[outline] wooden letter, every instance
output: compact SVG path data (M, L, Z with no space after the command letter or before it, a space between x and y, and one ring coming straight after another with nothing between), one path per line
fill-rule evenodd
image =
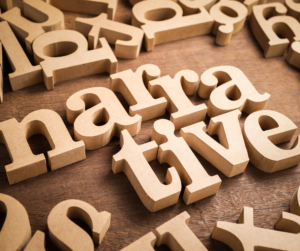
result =
M107 13L109 19L113 21L115 14L118 1L119 0L42 0L52 5L61 10L73 12L83 13L93 15L98 15L102 13Z
M299 250L300 241L299 237L300 225L300 217L289 213L283 212L274 229L281 230L279 231L255 227L253 223L253 209L245 206L238 220L238 224L226 222L217 222L212 234L212 238L222 242L231 247L234 251L245 250L243 251L264 250L278 250L295 251ZM299 232L294 232L296 227Z
M272 173L278 171L297 165L300 161L300 147L299 140L300 136L298 136L291 150L281 149L275 145L278 144L290 141L297 130L297 126L288 118L280 113L268 110L262 110L254 113L247 117L244 124L243 133L250 160L254 166L263 171L268 173Z
M174 135L175 127L170 121L162 119L155 122L152 136L152 140L155 140L159 147L157 160L158 159L160 163L167 163L171 166L174 166L177 170L182 182L186 187L184 192L183 199L186 204L190 204L214 194L218 191L221 181L218 175L212 177L208 175L203 167L182 137L177 137Z
M205 132L206 124L202 122L181 129L180 134L191 148L207 160L229 178L244 172L247 166L249 159L246 147L244 141L239 122L241 112L235 109L234 111L211 118L209 125L207 129L207 133ZM219 135L220 144L208 135Z
M141 116L137 115L130 117L120 102L112 91L103 87L94 87L96 88L91 88L80 91L74 94L68 99L66 104L67 110L67 118L70 124L74 124L74 131L75 139L84 141L87 150L94 150L103 147L109 143L113 136L120 136L122 130L127 129L130 135L134 136L140 131L142 118ZM101 122L106 122L106 124L102 126L96 126ZM85 111L85 107L93 107Z
M148 64L139 67L134 74L133 70L129 70L117 73L110 76L110 87L112 91L121 93L124 97L130 106L129 111L129 115L133 116L137 114L142 116L143 122L157 117L163 116L165 113L167 105L167 100L163 98L154 99L150 94L147 89L148 84L150 80L157 79L160 75L160 69L155 65Z
M179 0L179 3L183 10L183 12L184 16L199 13L199 8L203 7L208 11L209 11L211 7L215 4L217 0Z
M93 207L89 204L85 202L78 200L67 200L60 203L53 208L50 213L47 221L49 232L50 237L54 244L58 247L63 251L94 251L94 246L93 242L99 245L104 237L110 225L111 214L104 211L100 213ZM92 231L93 241L87 233L70 220L74 218L79 219L87 223Z
M218 67L214 67L206 71L202 74L198 93L201 98L210 99L208 103L208 108L207 112L208 116L213 117L237 109L248 114L255 112L255 111L264 109L270 96L268 93L264 93L263 95L259 94L255 88L241 70L232 66L220 66ZM217 85L221 85L217 89Z
M13 8L13 0L0 0L0 9L7 10L8 10L12 8ZM1 11L0 13L1 15Z
M176 130L181 128L198 122L204 120L206 114L207 108L205 104L194 106L191 102L186 95L193 95L197 86L199 79L198 74L193 71L189 70L182 70L175 75L174 80L169 76L165 76L149 82L149 91L153 97L165 97L168 102L167 108L171 116L170 120L174 123Z
M295 18L299 21L300 17L300 3L296 0L285 0L285 4L286 4L288 10L287 15L290 16L294 17Z
M215 5L214 4L210 10L210 14L215 21L212 32L216 37L216 43L219 45L225 45L229 44L232 35L237 33L243 28L248 12L247 8L241 3L237 1L227 0L222 0Z
M69 30L62 30L60 31L55 31L43 34L35 40L33 44L34 58L36 63L40 63L44 73L44 81L48 90L52 90L54 88L54 84L65 81L104 72L115 73L117 68L117 60L105 38L98 39L103 48L90 51L88 51L88 44L85 37L77 31Z
M299 216L300 216L300 188L299 186L293 195L292 198L290 202L290 212Z
M24 250L25 251L46 251L45 246L45 233L38 230L36 232L29 242Z
M126 129L121 132L121 138L120 143L122 150L113 157L112 169L115 174L117 173L124 172L130 181L142 202L149 211L155 212L177 203L181 189L181 183L179 175L174 167L168 169L165 181L167 185L165 185L160 182L148 163L156 159L158 146L154 141L138 146Z
M184 212L179 215L165 223L159 227L155 230L155 234L157 237L156 245L159 246L163 244L167 245L171 250L175 250L190 251L194 250L201 251L208 251L201 242L195 235L187 225L190 220L190 215L186 212Z
M23 205L18 201L12 197L0 193L0 212L6 213L6 218L4 222L3 226L0 232L0 251L18 251L23 249L31 238L31 229L29 220L27 212Z
M300 40L300 25L298 21L294 18L289 16L285 16L287 9L284 5L278 2L273 2L275 3L271 3L255 6L253 8L253 12L250 18L250 26L255 37L260 45L264 51L264 56L267 57L283 56L286 50L291 42Z
M49 110L38 110L26 116L20 124L14 118L0 123L0 142L6 145L11 157L13 163L5 167L10 185L34 177L47 172L46 161L43 154L35 155L33 154L27 141L27 139L36 134L41 134L45 136L51 146L52 150L48 152L49 163L52 170L60 168L85 159L85 147L83 142L74 142L72 139L61 118L56 112Z
M115 53L116 57L120 58L129 59L133 59L137 58L140 52L142 42L144 34L144 32L139 28L129 25L113 21L107 19L107 14L101 14L94 18L76 18L76 30L83 34L86 37L88 37L88 41L89 49L96 49L98 43L99 37L105 37L108 43L115 45Z
M286 61L290 64L298 68L300 68L300 42L293 42L290 47L288 53L286 57Z
M153 0L151 1L143 1L135 4L132 10L133 14L132 19L132 25L143 28L142 29L145 33L145 38L144 45L147 51L151 51L154 49L154 45L178 40L187 38L211 33L212 28L214 21L204 7L199 8L199 13L188 16L183 16L183 11L177 3L167 0Z
M37 65L38 66L32 66L30 62L10 27L8 23L5 21L0 23L0 40L5 50L9 60L11 66L14 71L13 73L9 74L9 78L12 89L14 91L33 85L43 82L43 75L42 71L41 66Z
M64 16L62 12L58 9L40 0L25 0L22 2L23 6L23 11L26 18L21 16L21 11L17 6L4 13L0 15L0 19L8 22L19 39L26 45L26 49L28 53L32 54L32 44L35 39L46 32L57 30L64 29Z
M149 233L145 235L139 239L128 246L122 249L121 251L142 251L140 250L147 251L155 251L154 247L156 240L156 236L151 232L149 232Z

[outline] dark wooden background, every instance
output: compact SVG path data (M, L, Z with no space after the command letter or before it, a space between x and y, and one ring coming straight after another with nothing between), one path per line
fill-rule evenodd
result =
M120 150L119 139L115 137L106 147L93 151L88 151L86 160L60 169L26 181L10 186L7 179L4 166L12 162L4 145L0 145L0 192L14 197L24 205L28 212L33 235L37 229L46 232L46 242L47 250L59 250L50 242L47 226L47 217L52 208L61 201L69 199L79 199L91 204L99 211L107 211L112 214L111 225L101 245L96 246L96 250L119 250L184 211L191 215L190 228L209 250L232 250L224 244L211 239L211 234L217 221L236 222L243 206L254 207L254 222L257 227L272 229L282 211L289 211L289 202L300 181L300 173L299 166L273 174L264 173L253 166L249 164L244 174L231 178L227 178L213 166L196 153L199 160L210 175L218 174L222 180L220 190L216 195L187 206L183 203L182 196L177 204L156 213L151 213L144 207L124 173L114 175L111 169L112 156ZM156 46L153 52L146 53L144 49L136 60L119 60L118 72L129 69L136 70L140 65L151 63L158 65L162 71L162 75L174 76L178 71L185 69L195 70L200 76L205 70L215 66L232 65L241 69L261 94L267 92L272 95L266 109L278 111L290 118L299 128L300 124L300 77L299 70L287 64L283 57L265 59L262 51L252 34L247 21L242 31L233 36L230 44L223 48L214 43L215 37L211 35L201 36ZM0 105L0 122L13 118L20 121L29 113L39 109L51 109L57 112L63 119L73 137L73 126L67 123L65 105L69 96L82 89L98 86L109 87L109 74L101 74L57 84L53 91L47 91L43 83L16 92L12 92L7 75L11 70L6 57L4 61L5 72L4 79L4 103ZM131 6L127 0L119 0L115 21L131 24ZM46 139L42 136L33 136L28 140L34 154L45 153L51 149ZM138 145L150 141L154 120L143 122L141 132L134 138ZM150 164L162 183L168 167L167 163L160 165L156 160ZM65 12L66 29L75 29L75 17L87 17L87 15ZM195 95L190 99L196 104L208 102ZM128 106L122 96L118 96L124 106L128 111ZM163 245L155 250L170 250ZM291 142L280 146L286 148L291 147ZM17 0L14 5L21 6L21 1ZM84 223L76 221L81 226L88 228ZM242 127L246 115L241 120ZM2 225L6 215L2 215ZM168 113L163 118L170 118Z

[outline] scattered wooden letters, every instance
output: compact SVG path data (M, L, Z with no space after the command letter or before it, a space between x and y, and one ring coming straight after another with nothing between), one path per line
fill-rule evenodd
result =
M207 250L201 242L195 235L187 225L190 220L190 216L187 212L183 212L177 216L160 226L155 230L154 234L151 232L147 234L128 246L122 249L121 251L138 251L143 250L150 251L154 251L154 245L159 246L163 244L167 245L171 250L175 250L192 251L192 250L207 251Z
M42 69L40 65L32 66L29 60L18 41L15 35L9 25L5 20L0 23L0 40L9 60L11 67L14 71L13 73L9 74L9 80L13 91L19 90L32 85L38 84L43 82L43 74Z
M115 73L117 69L117 60L105 38L100 38L99 41L103 48L88 51L88 44L85 37L79 32L71 30L60 30L47 33L40 36L34 41L33 46L34 58L35 62L40 64L43 70L44 82L48 90L54 89L54 84L61 82L82 77L96 74L104 72Z
M255 37L258 42L264 51L264 56L268 57L283 56L291 42L300 40L300 23L294 18L290 16L286 16L287 8L282 4L278 2L274 2L256 6L253 7L253 12L249 20L250 26ZM284 38L280 38L280 36Z
M209 98L208 108L207 113L210 118L233 110L238 109L248 114L250 114L256 111L264 109L270 97L269 93L259 94L252 84L241 70L232 66L217 66L219 67L214 67L206 71L202 74L198 93L201 98ZM222 84L218 87L216 86Z
M135 73L131 70L129 70L110 75L110 88L112 91L121 93L124 97L130 106L129 111L129 115L133 116L137 114L141 116L143 121L145 121L164 115L166 110L167 104L167 100L163 97L155 99L151 96L147 89L149 86L149 81L160 78L160 69L156 65L149 64L143 65L138 68Z
M58 9L40 0L25 0L22 2L23 6L23 12L26 18L21 15L21 11L17 6L11 9L0 15L0 19L8 22L16 35L22 42L26 44L26 49L29 54L32 54L32 44L35 39L46 32L57 30L64 29L64 16L62 12Z
M144 45L147 51L152 51L155 45L187 38L211 33L212 28L214 21L207 11L203 6L198 9L200 13L183 17L183 11L179 4L168 0L152 0L150 1L142 1L134 5L132 11L132 25L140 28L145 32Z
M295 209L291 207L291 213L282 212L282 213L275 225L276 230L272 230L255 227L253 221L253 209L245 206L238 220L238 224L226 222L217 222L212 234L212 238L220 241L231 247L234 251L247 250L280 250L297 251L299 248L299 233L300 219L299 214L296 213ZM299 188L292 199L291 204L292 205L298 197ZM298 203L293 205L296 206L299 213L299 205Z
M180 132L181 135L190 147L212 164L228 177L232 177L244 172L247 166L249 159L239 122L241 111L236 110L211 118L209 125L207 129L207 134L205 131L206 125L203 121L190 126L182 128ZM210 137L217 134L219 136L220 144Z
M80 91L74 94L68 99L66 104L67 110L67 118L70 124L74 124L74 134L76 140L83 140L87 150L94 150L107 145L114 135L120 137L120 135L122 130L127 129L130 135L134 136L140 131L141 127L142 117L138 115L130 117L120 102L112 91L103 87L94 87L96 88L91 88ZM97 126L100 122L105 122L105 125ZM85 111L85 108L93 106L89 110Z
M99 213L96 209L89 204L79 200L66 200L56 205L51 211L48 217L47 223L49 230L49 235L52 241L60 250L65 251L73 250L76 251L94 251L94 243L98 245L101 243L110 225L111 214L104 211ZM6 213L6 218L3 226L0 232L0 246L1 250L14 251L20 250L29 251L45 251L45 234L38 230L31 239L31 228L27 212L23 205L15 199L7 195L0 193L0 211ZM87 233L73 222L70 220L75 218L79 219L87 223L92 231L93 241Z
M114 18L117 6L118 0L75 0L77 1L69 0L42 0L52 5L61 10L74 12L85 13L85 14L98 15L102 13L106 13L108 15L108 19L113 20Z
M199 82L199 77L197 73L193 71L189 70L183 70L178 72L173 79L169 76L166 76L150 81L148 85L149 91L154 98L163 97L167 100L167 109L171 115L170 119L175 126L176 130L181 128L195 123L204 120L206 114L207 108L205 104L197 105L198 106L193 105L186 95L193 95Z
M115 44L115 53L116 57L120 58L129 59L133 59L137 58L140 52L141 47L144 35L144 32L139 28L129 25L109 20L107 17L107 14L101 14L97 17L93 18L76 18L76 30L83 34L86 37L88 37L88 41L89 49L95 49L98 44L99 37L105 37L109 44Z
M155 140L159 146L157 158L160 163L167 163L171 166L175 167L184 186L186 186L183 196L183 200L187 205L212 195L216 194L221 184L221 180L218 175L213 176L209 176L203 167L187 144L182 137L176 137L174 133L175 127L170 121L162 119L155 122L152 135L152 140Z
M112 169L114 173L124 172L127 176L142 202L149 211L155 212L177 203L181 190L181 181L179 175L174 167L168 169L167 174L165 179L166 185L162 184L158 179L148 162L156 159L157 157L158 146L154 141L138 146L126 129L121 132L121 140L120 144L122 148L121 151L113 156Z

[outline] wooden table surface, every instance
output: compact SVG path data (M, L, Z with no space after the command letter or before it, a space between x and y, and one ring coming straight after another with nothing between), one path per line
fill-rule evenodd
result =
M99 211L107 211L112 214L111 225L101 245L95 246L96 250L119 250L184 211L188 212L191 216L189 227L210 251L232 250L224 244L210 238L216 221L236 222L244 206L254 207L254 224L258 227L272 229L282 211L289 211L289 202L300 181L300 170L298 166L273 174L267 174L249 164L244 174L231 178L227 178L213 166L195 152L198 159L210 175L218 174L223 181L217 194L188 206L184 204L181 196L177 204L155 213L151 213L144 207L124 173L114 175L111 169L112 163L112 156L120 151L119 138L114 138L105 148L87 152L86 160L62 168L14 185L9 185L4 168L11 160L5 146L0 144L0 192L12 196L24 205L28 212L33 235L37 229L46 232L46 242L47 250L58 250L50 240L47 225L47 217L52 208L60 202L69 199L82 200L92 205ZM224 65L231 65L241 69L260 93L268 92L272 96L266 108L287 115L299 128L300 124L300 77L299 70L287 64L283 57L264 59L263 52L253 36L247 21L242 31L233 36L229 45L225 47L216 46L214 35L206 35L155 46L154 51L147 53L144 49L136 60L119 60L118 71L130 69L135 70L143 64L151 63L159 66L163 75L173 76L179 71L185 69L195 70L200 76L208 68ZM101 74L57 84L53 91L48 91L43 83L19 91L13 92L8 81L7 73L12 71L5 57L4 103L0 105L0 122L16 117L19 122L29 113L39 109L50 109L56 111L63 119L73 137L73 126L67 123L65 105L69 96L82 89L99 86L109 87L109 74ZM131 24L131 6L127 0L119 0L115 21ZM30 138L29 142L34 154L45 153L51 149L45 137L37 135ZM134 139L139 145L150 141L154 120L142 122L142 129ZM150 163L162 183L169 165L154 161ZM66 29L75 29L75 17L88 17L87 15L65 12ZM208 103L195 94L191 99L194 104ZM117 96L128 111L128 105L122 96ZM76 221L81 226L91 233L86 224ZM281 144L281 147L290 148L293 143ZM155 250L169 250L165 245ZM21 1L17 0L14 5L21 6ZM293 142L300 131L299 129L291 142ZM243 113L241 127L246 117ZM2 225L6 215L2 214ZM162 117L169 119L169 113Z

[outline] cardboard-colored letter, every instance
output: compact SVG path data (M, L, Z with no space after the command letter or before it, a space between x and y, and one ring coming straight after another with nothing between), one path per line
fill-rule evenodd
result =
M74 142L71 137L60 116L55 112L51 110L38 110L26 116L21 123L18 123L16 119L11 119L0 123L0 142L6 145L13 162L5 167L10 185L37 176L47 172L46 160L43 154L35 155L33 154L27 141L27 139L36 134L41 134L46 137L52 149L48 154L49 163L52 170L60 168L85 159L85 147L83 142Z
M254 166L263 171L268 173L272 173L278 171L297 165L300 161L300 146L299 142L300 136L298 136L291 150L281 149L275 145L278 144L290 141L297 130L297 126L288 118L282 114L275 111L264 110L262 111L258 111L248 116L244 124L243 133L250 160Z
M30 62L14 34L9 25L6 21L2 21L4 22L0 22L0 40L5 50L9 60L11 66L14 71L13 73L9 74L9 78L12 89L14 91L33 85L43 82L43 76L42 69L40 65L32 66Z
M161 119L155 122L152 136L152 140L155 140L159 147L157 160L158 159L160 163L167 163L171 166L174 166L177 170L182 182L186 187L184 192L183 199L186 204L190 204L207 197L217 193L218 190L221 183L221 180L218 175L213 176L209 176L197 158L182 137L176 137L174 133L175 129L174 125L168 120Z
M127 129L130 135L134 136L140 131L142 118L141 116L137 115L130 117L114 93L109 89L102 87L94 87L96 88L91 88L80 91L72 95L67 101L66 108L67 106L67 118L70 124L74 124L74 132L76 140L83 140L87 150L94 150L102 147L108 144L114 135L115 136L120 137L121 131ZM101 126L96 125L101 122L106 122L106 124ZM86 111L85 108L92 106L94 106Z
M177 203L181 189L181 183L179 175L174 167L169 168L167 174L165 181L167 185L165 185L160 182L148 163L156 159L158 147L154 141L141 145L137 145L127 130L122 130L121 135L120 144L122 148L120 152L113 156L112 170L115 174L117 173L124 172L130 181L142 202L149 211L155 212Z
M298 68L300 68L300 42L293 42L290 47L288 53L286 57L286 61L290 64Z
M291 16L297 19L298 21L300 18L300 3L296 0L285 0L285 3L288 9L287 15L290 16Z
M249 159L239 122L241 112L235 109L234 111L211 118L206 134L206 124L203 122L198 123L181 129L180 134L191 148L207 160L229 178L244 172L247 166ZM208 135L219 135L220 144Z
M298 188L293 195L291 200L290 203L290 212L299 216L300 216L300 187L298 187Z
M117 73L110 76L110 87L112 91L121 93L124 97L130 106L129 111L129 115L133 116L137 114L141 116L143 121L146 121L158 117L163 116L165 113L167 105L167 101L164 97L155 99L151 96L147 89L149 81L156 79L160 76L160 69L155 65L148 64L139 67L134 74L133 70L129 70Z
M155 251L154 247L156 240L156 236L151 232L150 232L128 246L122 249L121 251L142 251L140 250L147 251Z
M168 102L167 109L171 115L170 119L174 124L176 130L181 128L201 121L205 119L207 108L205 104L193 105L186 95L193 95L199 82L199 78L197 73L193 71L189 70L183 70L178 72L173 79L169 76L165 76L151 81L149 83L149 91L153 97L165 97Z
M45 233L38 230L36 232L29 242L24 250L25 251L46 251L45 246Z
M129 59L133 59L137 58L140 52L141 46L143 40L144 32L139 28L129 25L113 21L107 19L107 14L101 14L94 18L76 18L76 30L83 34L88 40L89 49L96 49L98 43L99 37L105 37L109 44L115 44L115 53L116 57L120 58Z
M233 110L238 109L245 113L250 114L256 111L264 109L270 97L269 93L259 94L255 88L242 71L235 67L231 66L217 66L219 67L214 67L206 71L202 74L198 93L201 98L209 99L207 112L208 116L213 117Z
M208 11L210 10L213 5L218 1L216 0L179 0L179 3L183 10L183 12L184 16L189 15L195 14L199 12L199 8L203 7Z
M23 6L23 11L25 18L21 15L21 11L17 6L4 13L0 15L0 19L8 22L12 28L17 37L26 45L26 49L28 53L32 54L32 44L35 39L46 32L57 30L64 29L64 16L62 12L58 9L40 0L25 0L22 2Z
M22 204L14 198L4 194L0 194L0 212L6 213L6 218L0 232L0 250L7 251L12 251L23 250L23 249L29 241L31 237L31 229L28 215L26 210Z
M157 237L156 245L159 246L163 244L167 245L171 250L175 250L190 251L194 250L201 251L208 251L205 247L187 225L190 220L190 215L186 212L184 212L170 220L159 227L155 229L155 234Z
M109 19L113 21L115 14L117 6L118 0L42 0L52 5L61 10L80 13L88 14L93 15L98 15L102 13L107 13Z
M248 12L247 8L241 3L237 1L227 0L222 0L215 5L214 4L210 10L210 14L215 21L212 32L216 36L216 40L215 40L218 45L226 45L230 42L232 35L237 33L243 28Z
M300 241L299 237L300 223L300 217L289 213L283 212L276 224L275 227L279 231L255 227L253 221L253 209L245 206L238 220L238 224L226 222L217 222L212 234L212 238L222 242L231 247L234 251L273 250L278 250L295 251L299 250Z
M61 30L59 31L53 31L42 35L35 40L33 44L34 58L35 62L40 64L44 73L44 81L48 90L54 89L54 84L61 82L82 77L96 74L104 72L115 73L117 69L117 60L105 38L98 39L103 48L88 51L88 44L86 38L79 32L71 30Z
M132 25L143 28L142 29L145 33L144 45L147 51L151 51L154 49L154 45L178 40L187 38L211 33L212 28L214 21L204 7L199 8L199 13L187 16L183 16L183 11L180 6L180 5L172 1L166 0L153 0L151 1L143 1L135 4L132 10L133 14L132 19Z
M49 232L50 237L54 244L58 247L63 251L94 251L94 243L99 245L104 237L110 225L111 214L104 211L100 213L93 207L89 204L85 202L78 200L67 200L60 203L53 208L50 213L47 221ZM92 231L93 239L92 241L91 238L86 232L70 220L76 218L86 222Z
M300 25L298 21L294 18L290 16L285 16L287 9L284 5L278 2L273 2L275 3L271 3L255 6L253 8L253 12L250 18L250 26L255 37L258 42L264 51L264 56L267 57L283 56L291 42L300 40Z
M13 0L0 0L0 9L7 10L8 10L12 8L13 8ZM1 15L1 11L0 13Z

